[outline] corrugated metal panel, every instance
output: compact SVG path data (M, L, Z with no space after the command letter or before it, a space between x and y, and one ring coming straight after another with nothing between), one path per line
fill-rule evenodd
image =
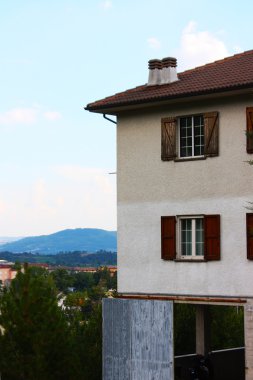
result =
M103 299L103 380L173 380L173 373L173 303L169 301L145 300Z

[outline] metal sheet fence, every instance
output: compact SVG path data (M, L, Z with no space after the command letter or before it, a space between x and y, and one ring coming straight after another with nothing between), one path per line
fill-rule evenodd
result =
M173 380L174 376L173 363L173 302L168 301L146 300L104 299L103 302L103 380Z

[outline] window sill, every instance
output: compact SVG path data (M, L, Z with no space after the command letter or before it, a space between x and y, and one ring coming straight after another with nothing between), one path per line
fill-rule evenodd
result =
M202 160L206 160L207 156L195 156L197 157L192 157L180 158L176 158L175 157L174 162L182 162L189 161Z
M173 260L176 262L187 262L196 263L196 262L198 263L207 262L207 260L203 258L204 259L190 259L178 258Z

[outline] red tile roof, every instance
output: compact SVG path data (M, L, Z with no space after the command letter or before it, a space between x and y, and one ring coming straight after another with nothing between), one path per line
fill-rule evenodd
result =
M179 73L178 76L179 80L175 82L168 84L149 86L146 84L114 95L94 102L87 105L86 110L97 112L118 107L141 104L192 96L243 89L253 87L253 49L212 63Z

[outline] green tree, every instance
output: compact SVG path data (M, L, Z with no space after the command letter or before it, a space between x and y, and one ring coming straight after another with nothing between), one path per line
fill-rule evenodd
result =
M21 263L17 261L15 261L14 265L12 267L13 270L18 270L16 271L21 270Z
M244 346L244 311L242 307L222 306L210 306L211 322L211 346L212 350L225 349L229 348L242 347Z
M191 354L195 352L195 336L196 332L195 313L196 313L194 305L186 304L174 303L174 345L175 355Z
M16 277L12 282L9 288L5 289L0 299L0 371L4 380L54 380L71 379L72 364L71 347L71 342L69 332L69 328L62 310L58 307L57 302L56 290L51 276L40 273L32 268L25 267L23 274L20 270Z
M58 290L66 293L68 292L68 288L73 286L74 279L72 275L68 273L68 271L64 269L56 269L56 270L52 272L52 275L56 286Z
M73 283L74 288L78 291L82 291L82 290L90 288L95 285L94 276L92 273L79 272L73 275L74 280Z
M85 380L101 380L102 376L102 309L101 304L94 304L92 310L89 320L84 323L79 323L76 327L75 338L75 342L79 360L79 364L75 367L79 369L79 376L76 377Z

